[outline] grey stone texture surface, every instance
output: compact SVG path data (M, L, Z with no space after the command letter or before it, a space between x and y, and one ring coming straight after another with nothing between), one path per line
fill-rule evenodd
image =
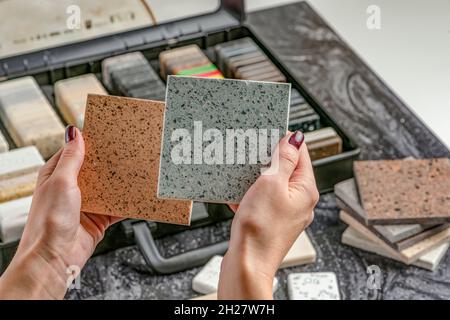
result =
M271 155L271 149L284 135L287 129L289 106L290 84L225 79L215 79L169 76L167 86L166 106L163 131L163 140L158 190L158 195L163 198L186 199L209 202L230 203L238 203L248 189L261 173L263 166L267 164L267 155ZM272 130L276 130L275 139L272 139Z

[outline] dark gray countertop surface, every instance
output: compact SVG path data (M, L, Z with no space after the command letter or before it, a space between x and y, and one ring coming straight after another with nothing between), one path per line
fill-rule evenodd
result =
M376 76L348 47L305 2L248 14L248 23L261 40L291 72L293 76L307 88L309 92L360 147L362 159L388 159L412 156L417 158L438 157L450 157L450 152ZM278 272L280 286L274 297L278 299L287 299L287 275L292 272L331 271L337 273L342 299L450 299L450 252L445 256L437 270L432 272L409 266L340 244L340 238L346 227L339 219L334 193L322 195L315 212L315 219L308 232L317 252L316 264L284 269ZM67 299L188 299L197 295L191 288L191 281L200 268L194 269L168 276L153 276L146 271L144 260L136 247L131 246L92 258L81 273L81 289L68 291ZM212 226L188 231L157 240L158 247L166 257L227 239L229 235L230 221ZM379 266L382 273L382 288L378 293L368 289L366 268L371 265Z

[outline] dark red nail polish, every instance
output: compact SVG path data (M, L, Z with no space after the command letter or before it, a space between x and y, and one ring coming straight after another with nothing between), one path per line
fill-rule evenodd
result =
M72 125L70 125L66 127L65 136L65 142L67 143L75 139L76 135L76 130L74 126Z
M293 133L289 140L289 143L294 146L298 149L300 148L304 140L304 135L301 131L297 131Z

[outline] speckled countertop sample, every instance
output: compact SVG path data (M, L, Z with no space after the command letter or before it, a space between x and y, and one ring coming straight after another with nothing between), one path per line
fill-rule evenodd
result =
M82 211L111 215L152 220L180 224L189 224L192 201L184 201L161 200L156 198L156 190L160 155L161 135L164 107L164 102L99 95L88 95L86 110L85 125L83 132L85 142L86 156L78 180L82 195Z
M335 185L335 194L340 203L343 204L342 209L351 215L360 222L365 224L366 213L362 207L354 178L346 180ZM385 225L369 226L370 229L376 233L378 232L389 241L393 243L400 241L421 233L427 228L419 224L405 224L399 225Z
M450 156L450 152L367 68L362 62L310 7L303 3L290 5L248 14L249 26L308 89L333 117L358 144L364 159L385 159L402 158L412 155L423 158ZM317 253L316 264L297 267L287 268L277 273L281 285L275 294L275 299L287 299L287 274L295 272L331 271L336 273L342 299L450 299L450 253L446 254L436 271L431 272L414 267L407 267L400 263L341 244L341 236L347 226L338 219L339 212L334 194L322 195L315 211L315 218L308 232ZM69 291L66 299L86 299L90 298L107 299L115 298L134 299L188 299L196 295L191 286L192 279L201 268L197 268L167 276L156 276L148 274L145 267L145 261L135 245L92 258L81 273L81 289ZM156 240L157 247L166 257L224 240L229 238L230 220L208 227L193 230ZM381 291L369 290L367 286L367 268L370 264L379 266L382 273ZM365 103L361 105L350 102L351 98Z
M432 222L441 223L450 222L450 161L446 158L439 159L409 160L355 161L354 166L354 172L361 200L366 213L366 219L369 224L418 223L427 223Z
M263 164L267 164L267 159L261 159L260 154L270 155L272 130L276 130L275 143L283 137L287 129L289 105L290 84L234 80L222 80L202 78L168 76L166 105L158 195L164 198L187 199L224 203L238 203L260 174ZM237 130L254 133L254 139L245 139L245 146L239 142L240 138L233 138L229 132L234 130L235 134L240 134ZM185 130L186 134L181 136L176 135L178 130ZM249 150L255 151L255 157L252 156ZM261 140L261 131L265 130L264 136ZM212 130L216 130L210 135L206 134Z

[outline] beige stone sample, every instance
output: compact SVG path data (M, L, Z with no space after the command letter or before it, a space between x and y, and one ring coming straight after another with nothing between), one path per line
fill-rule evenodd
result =
M24 77L0 83L0 117L13 140L15 144L19 147L34 145L37 147L44 158L48 159L64 145L64 126L40 89L33 77Z
M80 76L61 80L55 83L55 102L65 120L69 124L74 125L80 129L82 129L84 121L84 116L87 97L88 94L96 94L105 95L107 94L106 90L94 74L87 74Z

